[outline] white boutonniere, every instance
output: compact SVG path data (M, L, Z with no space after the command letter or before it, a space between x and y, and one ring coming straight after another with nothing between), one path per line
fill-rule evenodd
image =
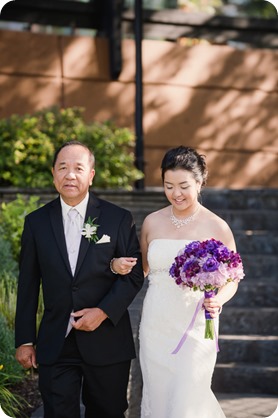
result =
M97 244L109 243L111 241L110 236L109 236L105 234L97 241Z
M97 242L99 241L99 239L97 235L97 229L99 225L94 223L94 221L98 218L94 218L93 220L89 217L87 221L84 224L82 229L81 234L90 241Z

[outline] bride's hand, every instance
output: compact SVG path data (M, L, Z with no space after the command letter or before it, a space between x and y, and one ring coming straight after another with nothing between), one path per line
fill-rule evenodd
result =
M203 305L205 309L209 312L211 317L214 318L220 315L220 314L222 310L222 305L220 301L218 299L216 295L215 297L211 298L206 298L204 301Z

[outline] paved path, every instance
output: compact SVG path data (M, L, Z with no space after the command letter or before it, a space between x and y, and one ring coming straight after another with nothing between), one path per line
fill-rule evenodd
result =
M245 394L217 394L217 398L227 418L246 418L269 417L278 418L278 412L277 408L278 402L278 397L272 396L263 395Z
M244 394L215 394L227 418L264 418L269 417L278 418L278 411L277 407L278 403L278 398L273 396L262 395ZM33 413L32 418L43 418L43 411L41 407ZM132 417L129 413L129 418L140 418L139 415L132 414ZM203 418L201 417L191 417L194 418ZM81 418L84 417L83 413ZM160 418L158 417L151 417L154 418Z

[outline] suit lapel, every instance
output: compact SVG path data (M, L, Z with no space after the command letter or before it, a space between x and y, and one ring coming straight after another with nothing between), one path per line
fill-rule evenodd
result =
M62 211L61 207L60 198L56 198L58 199L54 200L50 208L50 218L53 230L54 235L57 242L58 247L62 257L70 274L71 274L71 270L69 262L67 250L65 237L64 230L62 215Z
M85 219L85 222L89 217L92 219L97 218L99 217L100 212L99 201L94 195L90 193L87 208ZM78 258L74 276L76 277L82 264L86 254L90 245L95 245L94 243L89 241L88 239L83 236L82 236L80 244L80 246ZM97 219L96 219L96 223L97 223Z

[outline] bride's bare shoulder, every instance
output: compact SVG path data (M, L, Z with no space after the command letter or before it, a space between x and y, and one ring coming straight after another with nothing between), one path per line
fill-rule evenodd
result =
M222 218L213 212L207 209L208 208L203 208L202 212L202 216L200 216L200 220L199 225L202 229L203 233L209 237L213 237L216 239L218 239L231 248L233 248L235 244L234 243L234 239L233 234L227 222Z
M143 224L147 224L160 222L167 217L169 217L169 206L168 206L153 212L146 216L146 217L144 220Z
M228 226L227 222L222 218L215 213L208 209L204 207L202 209L202 215L204 215L200 217L200 220L202 220L206 223L212 225L216 228L226 229Z
M169 215L169 206L168 206L151 213L147 215L143 222L142 227L142 231L149 231L147 232L153 231L151 232L156 231L162 227L165 223L165 221Z

